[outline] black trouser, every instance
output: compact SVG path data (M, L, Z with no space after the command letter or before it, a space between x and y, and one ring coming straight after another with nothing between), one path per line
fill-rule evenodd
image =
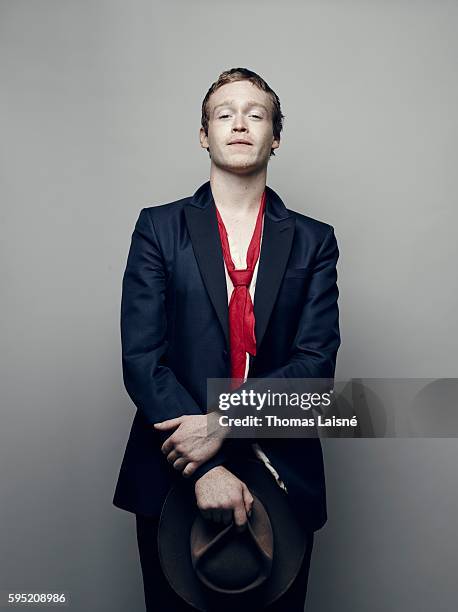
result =
M147 612L195 612L195 608L185 603L169 585L161 569L158 556L157 543L157 536L158 518L136 515L137 539L143 578L146 608ZM310 545L306 552L303 562L297 577L289 589L274 603L262 610L266 612L303 612L304 610L310 561L313 544L313 531L309 538ZM250 612L257 612L254 608L250 607ZM218 612L222 609L218 606Z

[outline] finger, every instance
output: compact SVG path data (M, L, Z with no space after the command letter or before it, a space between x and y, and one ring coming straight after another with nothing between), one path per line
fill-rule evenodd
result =
M247 519L247 517L243 501L242 499L234 509L234 520L235 524L239 529L243 529L246 525Z
M248 488L245 484L242 489L242 492L244 504L246 512L249 517L251 516L254 499Z
M181 456L180 455L176 450L172 450L167 456L167 461L170 463L174 463L176 459L177 459Z
M182 471L185 467L187 463L187 460L181 457L180 456L173 464L173 468L178 471Z
M168 437L166 441L162 444L161 449L161 451L165 454L167 454L173 450L175 445L176 441L173 434L172 435Z
M161 430L167 430L177 426L181 424L183 417L181 416L182 417L178 417L160 422L154 424L154 428Z
M191 476L195 471L199 465L198 463L194 462L189 462L183 471L183 476L187 478Z

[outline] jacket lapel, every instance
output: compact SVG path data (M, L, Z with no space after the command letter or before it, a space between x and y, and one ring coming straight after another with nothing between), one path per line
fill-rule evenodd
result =
M295 221L293 216L288 211L280 198L273 190L266 186L266 208L261 249L256 286L254 304L256 341L258 349L261 345L280 286L289 257L294 235Z
M228 348L229 346L228 299L223 257L217 222L216 210L209 181L198 189L191 199L190 205L184 205L184 213L193 248L200 271L207 291L223 330Z

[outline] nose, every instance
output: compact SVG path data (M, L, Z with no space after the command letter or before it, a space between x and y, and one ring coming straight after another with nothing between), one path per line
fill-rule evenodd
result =
M234 118L234 122L232 127L232 131L235 132L242 132L242 133L247 131L247 128L245 124L245 120L242 113L237 113Z

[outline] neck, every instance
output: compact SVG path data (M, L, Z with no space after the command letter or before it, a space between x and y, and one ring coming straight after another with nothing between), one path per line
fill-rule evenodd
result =
M257 213L266 184L267 167L263 168L260 172L247 176L239 175L223 170L212 165L210 175L210 183L213 196L216 204L221 214L233 217L240 217L252 214Z

